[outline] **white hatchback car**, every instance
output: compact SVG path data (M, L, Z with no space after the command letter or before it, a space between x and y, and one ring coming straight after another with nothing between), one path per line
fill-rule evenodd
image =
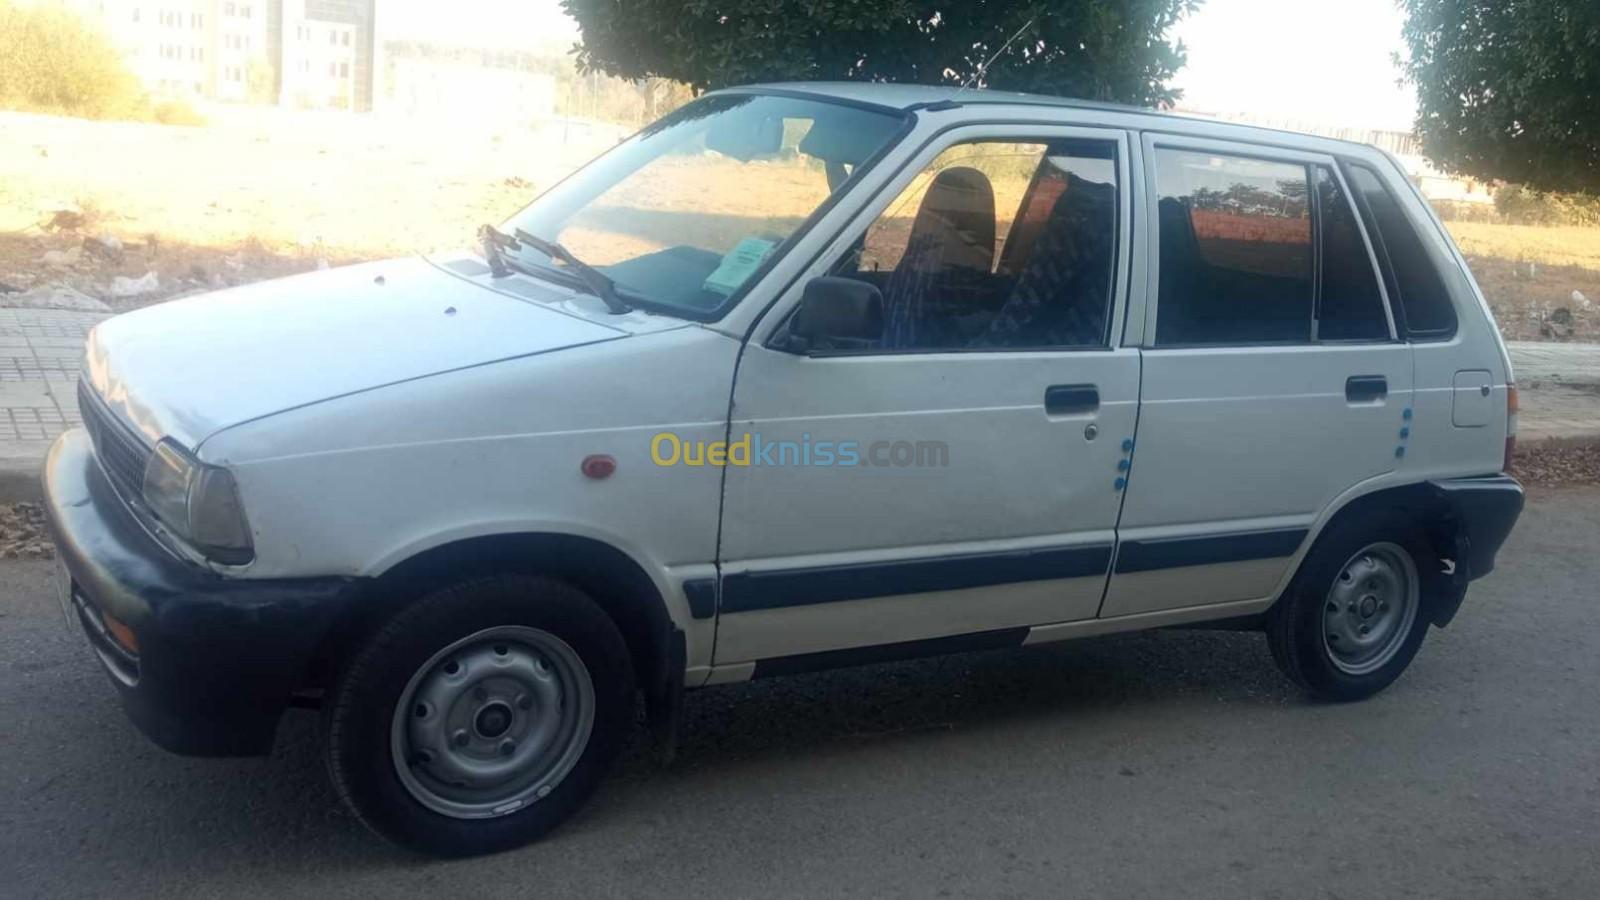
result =
M333 783L364 821L393 840L447 855L504 849L544 833L584 803L623 742L640 692L659 738L670 748L685 689L845 665L1208 621L1265 628L1277 664L1314 696L1343 701L1376 693L1406 668L1428 631L1455 616L1469 581L1487 573L1523 502L1507 467L1517 409L1507 354L1463 259L1393 159L1370 146L1045 97L884 85L798 84L712 92L648 127L480 236L475 253L363 264L176 301L108 320L91 334L80 392L85 425L55 443L44 474L70 614L80 619L133 719L156 743L183 754L264 754L286 707L321 706Z

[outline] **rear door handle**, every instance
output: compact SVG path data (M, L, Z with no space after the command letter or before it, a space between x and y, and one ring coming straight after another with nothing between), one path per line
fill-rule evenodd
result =
M1097 386L1090 384L1073 384L1048 386L1045 393L1045 408L1048 415L1056 416L1097 412L1099 405L1099 395Z
M1379 375L1365 375L1361 376L1352 376L1347 379L1345 389L1347 400L1353 403L1379 401L1386 399L1387 393L1387 381L1385 376Z

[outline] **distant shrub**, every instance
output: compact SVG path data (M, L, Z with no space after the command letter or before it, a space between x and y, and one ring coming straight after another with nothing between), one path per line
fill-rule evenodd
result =
M0 0L0 99L0 107L100 119L141 119L150 117L148 101L137 78L125 66L118 51L103 33L60 5L43 3L22 5L10 0Z
M206 124L206 118L186 100L177 99L163 101L156 104L153 111L153 119L161 124L181 126L200 126Z
M1436 200L1428 201L1442 220L1456 222L1469 222L1491 224L1500 224L1506 221L1493 204L1488 203L1451 200Z
M1535 191L1520 185L1505 185L1495 191L1494 204L1496 211L1505 221L1515 224L1544 225L1572 225L1589 226L1600 225L1600 197L1582 194L1565 194Z

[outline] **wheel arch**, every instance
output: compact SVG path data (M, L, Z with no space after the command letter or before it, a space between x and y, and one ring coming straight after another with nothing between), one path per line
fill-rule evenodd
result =
M1305 565L1317 540L1337 525L1384 510L1397 510L1419 526L1437 560L1450 565L1449 569L1423 570L1432 601L1426 614L1430 621L1440 627L1447 625L1458 610L1464 596L1469 575L1460 564L1464 554L1465 531L1451 498L1432 481L1387 486L1351 497L1328 516L1312 534L1289 582L1293 584L1293 579ZM1279 602L1287 592L1286 587L1279 595Z
M340 665L366 636L409 602L436 588L476 576L511 573L543 574L567 581L590 596L614 620L626 643L640 687L649 696L682 679L683 635L675 626L661 590L644 566L623 550L595 537L553 532L510 532L460 538L423 549L397 562L368 580L354 614L335 624L319 644L307 679L313 687L330 683Z

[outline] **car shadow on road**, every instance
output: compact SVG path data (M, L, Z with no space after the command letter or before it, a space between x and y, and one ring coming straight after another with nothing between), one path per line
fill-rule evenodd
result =
M1160 706L1194 695L1212 702L1283 702L1294 695L1272 665L1262 636L1251 633L1190 630L1176 630L1071 641L1016 650L988 651L788 677L691 692L679 756L684 766L723 766L740 761L848 748L893 737L1030 722L1073 728L1091 727L1096 718L1115 711Z
M1179 630L1091 639L1020 650L984 652L773 679L691 692L676 763L662 768L640 727L596 802L544 843L584 845L631 831L641 810L680 809L686 825L700 813L677 803L676 797L719 794L738 805L742 783L780 784L824 765L882 763L886 755L940 748L940 743L1046 728L1073 742L1103 729L1119 729L1190 706L1279 707L1300 701L1272 666L1258 634ZM252 870L267 879L292 875L314 854L318 867L350 872L432 864L370 835L341 805L323 771L318 716L298 711L285 717L273 755L267 759L217 760L176 758L150 746L120 716L109 696L88 705L100 721L75 775L42 786L36 800L60 807L94 802L95 795L111 791L120 799L90 835L79 835L77 851L127 863L179 853L186 876L203 882Z

